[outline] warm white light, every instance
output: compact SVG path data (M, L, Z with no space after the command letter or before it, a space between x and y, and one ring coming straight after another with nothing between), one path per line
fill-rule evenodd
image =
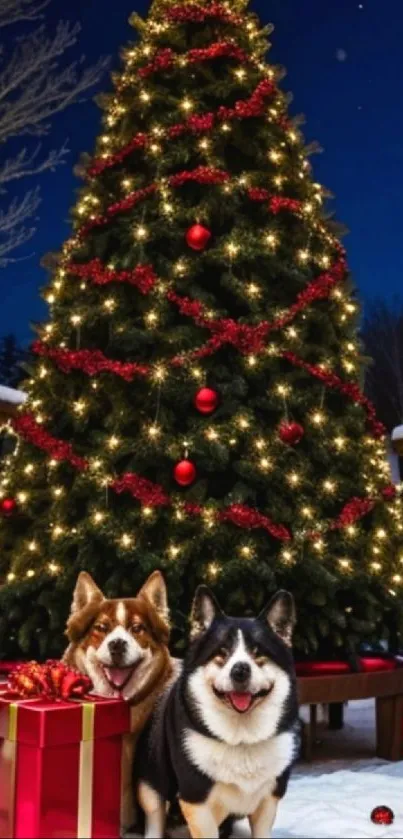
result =
M124 548L128 548L132 546L133 542L132 538L128 534L124 533L121 539L121 546Z
M175 545L171 545L169 548L169 553L172 558L176 558L179 554L180 553L180 549L179 547Z
M85 410L86 410L87 406L86 402L83 400L79 400L74 403L73 404L73 408L74 412L78 415L80 415L84 414Z
M108 443L108 445L109 449L113 450L117 448L119 445L120 441L118 437L114 435L113 435L109 438Z
M227 250L230 256L233 257L237 255L239 251L239 246L232 242L231 242L227 244Z
M312 420L315 425L319 426L323 425L326 421L326 416L322 413L324 412L316 411L312 416Z
M336 481L326 480L323 484L325 491L331 494L335 492L338 485L334 482Z
M150 438L155 439L160 435L161 431L161 429L156 425L151 425L148 429L148 434Z
M278 237L273 233L268 233L265 240L267 245L271 248L274 249L278 243Z
M194 106L193 102L187 97L180 103L180 107L186 112L188 112L192 110Z

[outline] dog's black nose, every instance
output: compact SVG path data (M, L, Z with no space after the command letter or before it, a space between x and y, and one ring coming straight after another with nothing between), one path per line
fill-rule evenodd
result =
M250 678L252 673L250 664L247 662L238 662L231 668L230 676L233 682L241 685L246 683Z
M119 638L112 640L108 643L108 647L111 655L114 658L122 658L126 652L127 648L127 643L124 639Z

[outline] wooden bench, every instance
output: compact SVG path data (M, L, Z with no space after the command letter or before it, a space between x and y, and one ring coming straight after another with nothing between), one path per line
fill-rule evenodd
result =
M403 760L403 667L388 671L351 673L336 675L298 676L299 705L310 705L310 723L304 730L304 758L311 760L316 733L317 704L331 705L357 700L376 698L376 757L390 761Z

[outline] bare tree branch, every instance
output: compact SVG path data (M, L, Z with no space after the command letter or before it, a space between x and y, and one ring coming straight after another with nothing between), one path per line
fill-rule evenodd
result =
M24 21L34 21L39 19L43 10L49 5L50 0L0 0L0 28Z
M29 177L40 174L48 170L54 171L57 166L64 162L65 157L68 153L68 148L66 143L58 150L51 150L46 157L38 160L41 149L40 144L29 156L28 151L25 147L19 152L17 156L6 161L0 168L0 193L5 191L3 185L22 178Z
M65 144L59 149L42 152L41 144L33 148L24 146L14 154L15 138L30 137L45 137L49 135L54 117L73 103L81 101L83 97L99 80L108 62L102 58L92 67L85 67L82 60L65 63L65 53L76 44L80 30L80 25L60 21L53 35L48 33L45 23L16 39L14 49L10 54L0 49L0 146L13 140L13 154L0 162L0 193L5 193L13 183L53 170L64 161L68 150ZM38 209L40 198L37 190L30 190L25 196L10 200L9 207L0 213L0 264L4 265L14 249L27 241L35 234L35 225L27 223ZM43 12L53 0L0 0L0 28L23 21L36 21L43 17Z
M372 361L367 373L366 390L376 406L378 414L387 427L391 430L403 421L403 302L398 299L389 303L382 301L375 301L368 308L363 326L362 335L366 350Z

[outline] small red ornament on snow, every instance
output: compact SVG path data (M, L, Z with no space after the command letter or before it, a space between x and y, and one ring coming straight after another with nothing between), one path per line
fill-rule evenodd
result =
M285 421L281 423L278 432L280 440L285 444L291 446L295 446L301 441L304 436L305 432L303 427L299 423L293 422L287 422Z
M197 393L194 399L194 404L199 413L206 415L213 413L217 408L219 401L219 396L217 392L210 388L202 388Z
M387 806L384 805L376 807L372 812L371 815L371 821L375 824L380 825L384 825L389 826L393 824L394 820L394 812Z
M211 232L207 228L200 224L196 224L189 228L186 234L186 242L190 248L196 251L201 251L205 249L211 237Z
M17 503L15 499L11 497L0 500L0 511L3 516L12 516L15 512L17 508Z
M183 460L176 465L174 471L174 477L176 481L180 486L184 487L189 486L194 482L197 473L194 465L191 461L187 460Z

